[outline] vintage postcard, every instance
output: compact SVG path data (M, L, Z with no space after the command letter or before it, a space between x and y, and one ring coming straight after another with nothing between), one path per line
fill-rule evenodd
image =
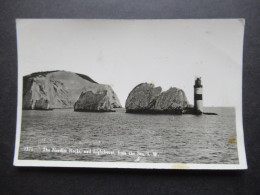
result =
M18 96L16 142L14 161L15 166L130 168L159 169L247 169L242 122L242 69L243 43L245 19L199 19L157 20L107 20L77 19L16 19L18 60Z

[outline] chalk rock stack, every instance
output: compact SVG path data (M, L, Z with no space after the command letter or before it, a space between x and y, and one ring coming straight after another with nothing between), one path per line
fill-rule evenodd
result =
M64 71L51 71L47 72L39 72L24 76L23 81L23 109L49 110L57 108L73 108L75 103L77 102L77 111L81 111L81 107L84 111L95 111L96 108L98 111L109 111L113 108L117 108L121 107L120 101L115 93L111 87L103 84L99 84L93 80L88 76L76 73ZM87 97L92 97L93 101L97 101L94 103L100 105L96 107L91 107L90 110L86 109L86 106L82 105L87 102L83 99ZM97 94L97 100L94 96L88 95L92 93L93 94ZM105 96L101 99L98 98L101 93ZM88 96L84 95L87 90Z
M187 98L183 90L173 87L164 92L162 92L162 88L160 87L156 87L155 88L153 84L144 83L140 83L142 84L137 85L130 93L126 101L126 105L125 105L127 114L128 113L150 113L173 114L180 114L185 113L185 111L189 106L189 102L188 104Z
M114 103L112 98L111 100L111 91L109 91L105 89L99 90L95 92L96 91L93 91L85 89L85 91L81 93L80 97L79 98L74 105L74 111L80 111L85 112L83 111L92 112L113 112L115 107L118 107L118 105Z

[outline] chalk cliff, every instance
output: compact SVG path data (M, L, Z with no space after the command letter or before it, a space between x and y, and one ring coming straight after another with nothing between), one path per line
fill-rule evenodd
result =
M173 87L164 92L163 93L161 87L156 87L155 88L153 84L143 83L138 85L130 92L130 93L126 101L126 112L131 113L160 113L177 114L181 114L186 112L184 111L190 107L185 94L183 90Z
M23 109L40 109L45 110L57 108L72 108L83 92L87 90L88 91L94 93L102 91L107 91L105 99L108 99L111 106L113 108L121 107L120 101L115 93L111 87L107 85L97 83L86 75L79 74L71 72L63 71L50 71L48 72L39 72L28 75L23 77Z

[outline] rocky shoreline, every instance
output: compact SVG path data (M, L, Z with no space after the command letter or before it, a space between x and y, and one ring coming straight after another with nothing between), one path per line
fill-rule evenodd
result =
M75 112L116 112L115 108L122 108L121 104L116 94L109 85L99 84L86 75L64 71L49 71L45 72L37 72L23 77L23 110L39 110L50 111L54 109L66 109L73 108ZM216 113L202 112L198 113L194 107L188 101L185 92L181 89L174 87L169 88L167 91L162 91L162 87L156 87L152 84L146 83L141 83L132 89L127 98L125 105L126 113L149 114L170 114L174 115L189 114L200 115L198 114L213 115L217 115Z
M183 111L181 110L168 111L164 111L148 110L136 110L138 111L134 110L126 110L126 113L130 113L143 114L174 114L179 115L183 114Z
M206 115L218 115L217 113L209 112L205 112L199 113L199 114L195 112L194 108L187 108L189 109L185 109L178 111L164 111L148 110L137 110L139 111L133 110L126 110L126 113L139 114L145 114L158 115L162 114L175 115L188 115L186 114L199 115L201 114Z

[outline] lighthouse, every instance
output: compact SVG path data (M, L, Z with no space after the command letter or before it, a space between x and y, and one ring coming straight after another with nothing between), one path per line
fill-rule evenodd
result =
M203 94L202 96L203 92L202 90L203 86L201 84L201 77L197 77L199 78L196 78L194 88L194 108L195 114L198 114L199 115L203 113Z

